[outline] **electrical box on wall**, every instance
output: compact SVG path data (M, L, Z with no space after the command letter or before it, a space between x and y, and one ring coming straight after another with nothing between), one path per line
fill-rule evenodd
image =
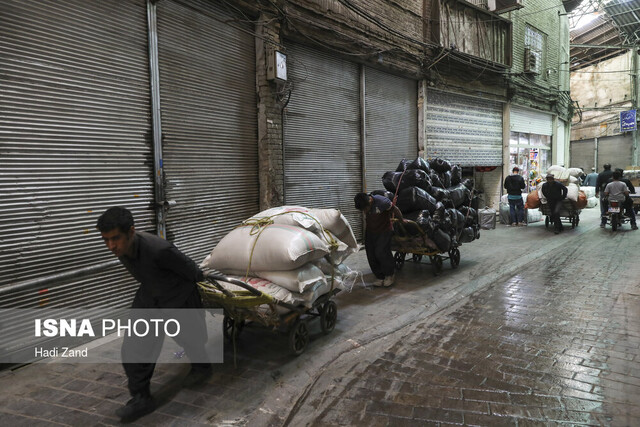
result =
M267 80L286 81L287 79L287 55L279 51L273 49L269 49L267 53L266 61L267 61Z

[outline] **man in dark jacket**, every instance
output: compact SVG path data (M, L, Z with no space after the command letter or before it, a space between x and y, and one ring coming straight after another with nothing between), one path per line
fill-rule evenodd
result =
M379 195L373 195L365 193L358 193L354 198L355 208L365 213L365 248L368 262L374 274L378 280L372 284L376 286L390 287L394 282L395 262L391 249L391 242L393 234L392 218L394 217L402 221L403 217L401 211L386 197Z
M171 243L153 234L135 230L133 216L127 208L113 207L104 212L98 220L97 227L107 247L141 285L136 292L132 305L132 309L198 309L204 307L196 283L204 278L202 272L194 262L180 251ZM164 338L162 333L159 337L149 333L147 337L125 336L122 347L123 366L128 379L128 387L132 397L126 405L115 411L124 423L134 420L155 410L156 404L150 393L150 382ZM204 310L185 310L185 325L189 327L189 339L174 338L185 350L192 362L191 372L185 380L191 384L207 377L212 371L204 346L207 338ZM129 363L133 359L137 363Z
M524 205L522 195L522 191L526 186L525 182L522 176L519 175L519 169L516 165L512 170L512 174L505 178L504 187L507 191L510 210L510 220L511 226L526 225L524 222Z
M551 220L554 225L554 233L559 234L563 229L563 227L560 218L560 213L562 202L567 196L567 187L558 181L556 181L553 174L546 174L546 181L542 186L542 192L546 199L549 206L549 210L551 214Z
M599 196L600 209L601 213L601 227L605 227L607 219L606 214L607 205L604 196L604 189L609 182L612 178L613 172L610 164L603 165L604 170L598 174L596 182L596 196Z

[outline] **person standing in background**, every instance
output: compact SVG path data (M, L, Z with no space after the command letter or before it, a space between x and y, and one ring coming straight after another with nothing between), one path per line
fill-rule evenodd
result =
M526 225L524 222L524 204L522 196L522 191L526 186L525 182L522 176L519 175L520 170L516 165L512 170L512 174L505 178L504 187L507 191L508 195L508 200L510 208L510 225L513 226Z
M581 185L584 186L594 186L595 188L596 184L598 175L594 166L591 170L592 172L587 175L583 181Z
M606 206L604 194L604 190L606 186L612 178L613 172L611 169L611 164L603 164L603 171L599 173L596 182L596 196L599 196L600 209L601 213L601 222L600 227L603 228L605 227L607 219L606 214Z

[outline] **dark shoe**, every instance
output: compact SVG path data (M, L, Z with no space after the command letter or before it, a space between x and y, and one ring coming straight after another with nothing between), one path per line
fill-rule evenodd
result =
M631 227L632 230L638 230L638 226L635 224L634 223Z
M605 224L600 224L600 228L605 228Z
M554 234L559 234L560 232L560 230L554 230Z
M152 396L145 396L138 394L128 401L126 405L120 408L115 411L116 415L120 417L122 422L128 422L133 421L156 410L156 403Z
M211 365L207 364L206 366L202 365L192 366L191 370L187 376L184 379L182 383L183 387L189 387L201 384L211 377L213 373L213 369Z

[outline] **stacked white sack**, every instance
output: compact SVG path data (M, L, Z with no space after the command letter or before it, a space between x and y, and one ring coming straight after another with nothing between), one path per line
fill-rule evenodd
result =
M214 270L246 282L259 284L262 291L281 301L310 306L318 296L328 292L334 287L342 287L346 277L350 277L351 271L341 263L351 254L357 251L358 245L354 234L346 218L336 209L309 209L298 206L282 206L264 211L250 218L223 238L202 263L201 268Z

